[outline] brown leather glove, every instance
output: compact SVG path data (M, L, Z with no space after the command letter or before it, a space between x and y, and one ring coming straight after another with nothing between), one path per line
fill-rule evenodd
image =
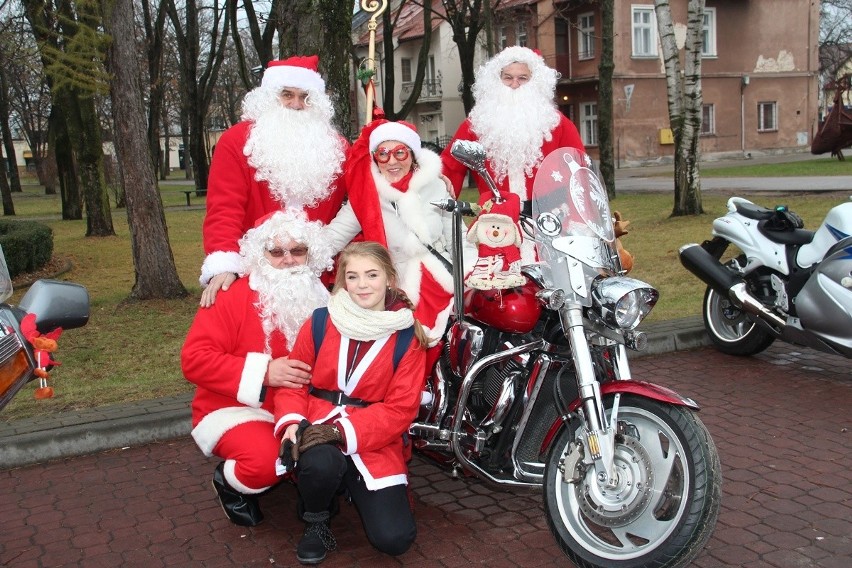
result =
M301 437L298 449L299 454L306 452L308 449L321 444L336 444L342 442L342 437L336 425L332 424L316 424L308 427L304 432Z

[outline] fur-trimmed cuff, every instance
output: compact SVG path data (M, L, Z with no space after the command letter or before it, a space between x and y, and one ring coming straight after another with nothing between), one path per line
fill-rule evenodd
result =
M283 435L284 430L291 424L297 424L306 419L307 418L297 413L288 413L281 417L276 423L274 429L274 433L275 437L280 439Z
M246 356L245 364L243 368L237 393L237 400L241 403L254 408L259 408L262 403L260 396L264 380L271 357L269 354L249 352Z
M208 414L196 425L191 434L199 448L207 458L212 456L213 450L223 435L229 430L241 424L254 421L273 423L274 417L270 412L262 409L243 407L227 407L219 409Z
M242 261L239 253L231 251L216 251L207 255L202 265L199 282L202 286L206 286L213 277L219 274L227 272L240 273L242 270Z
M344 454L349 455L357 454L358 450L357 445L357 439L354 427L353 426L348 418L340 418L335 423L341 427L342 426L345 443L342 449Z

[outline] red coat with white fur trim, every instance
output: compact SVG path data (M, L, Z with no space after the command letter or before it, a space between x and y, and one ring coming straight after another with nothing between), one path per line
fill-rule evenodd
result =
M470 120L466 119L459 127L451 143L447 145L441 156L444 174L450 179L457 195L468 172L467 168L450 154L452 144L456 139L478 141L478 136L472 130ZM573 123L560 113L560 123L549 133L550 139L542 141L542 158L546 157L552 151L562 147L570 147L584 150L584 145L577 129ZM530 177L525 177L525 187L510 187L508 176L497 185L500 192L511 191L519 196L522 202L531 198L534 177L539 168L535 167ZM492 192L485 181L478 174L475 178L481 196L488 198L492 197ZM490 161L486 161L486 166L489 173L494 176Z
M393 354L397 333L375 342L347 382L345 376L349 340L341 336L329 317L326 326L326 333L316 358L310 319L302 328L290 356L312 365L312 385L321 389L342 391L349 396L372 402L368 407L337 407L325 400L309 395L307 387L300 389L277 389L275 396L275 433L280 438L287 426L306 419L313 423L336 423L344 433L346 444L341 451L351 456L369 489L374 490L407 483L407 468L403 454L402 436L416 416L425 379L425 351L414 339L397 367L393 371Z
M181 363L185 378L197 386L192 405L193 438L205 455L209 456L223 434L232 427L250 421L270 422L270 436L273 419L272 391L267 393L264 401L260 400L263 382L270 359L288 355L284 335L275 329L270 338L271 354L264 354L265 336L257 310L253 306L258 300L258 294L248 287L248 278L238 278L227 292L218 296L213 307L199 309L191 326L181 352Z
M253 122L243 121L225 131L217 143L209 174L206 202L207 210L203 225L203 244L206 257L202 266L200 281L204 286L214 275L225 272L238 272L240 268L239 248L238 241L262 216L282 209L282 204L273 197L266 182L255 180L256 170L249 165L244 149ZM306 209L309 219L328 223L340 209L345 193L342 182L338 180L331 194L315 207ZM281 156L282 167L286 167L287 157Z
M375 164L371 164L372 176L379 198L387 245L399 277L399 288L405 291L416 307L415 316L433 340L443 335L452 306L453 282L451 273L425 246L430 245L450 261L452 240L452 214L441 211L429 203L450 197L440 176L441 166L440 157L425 148L420 151L417 169L412 176L407 191L403 192L396 189L381 175ZM362 224L348 202L324 231L335 250L340 250L362 231ZM465 255L471 269L476 256L476 251L470 248ZM424 287L423 273L429 273L431 288ZM359 188L352 188L351 196Z

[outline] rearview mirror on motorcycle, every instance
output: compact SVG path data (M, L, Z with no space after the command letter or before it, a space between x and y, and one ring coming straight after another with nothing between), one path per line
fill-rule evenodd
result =
M502 199L494 181L488 172L485 165L487 157L484 146L480 143L468 140L457 140L452 144L450 152L452 156L468 168L476 172L485 180L492 192L495 202L500 203Z

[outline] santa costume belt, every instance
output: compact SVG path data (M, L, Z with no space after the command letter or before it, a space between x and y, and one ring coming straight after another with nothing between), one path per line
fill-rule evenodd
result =
M309 389L309 394L313 396L330 402L336 406L343 406L366 407L373 403L357 398L350 397L341 391L337 390L328 390L316 388L312 386Z

